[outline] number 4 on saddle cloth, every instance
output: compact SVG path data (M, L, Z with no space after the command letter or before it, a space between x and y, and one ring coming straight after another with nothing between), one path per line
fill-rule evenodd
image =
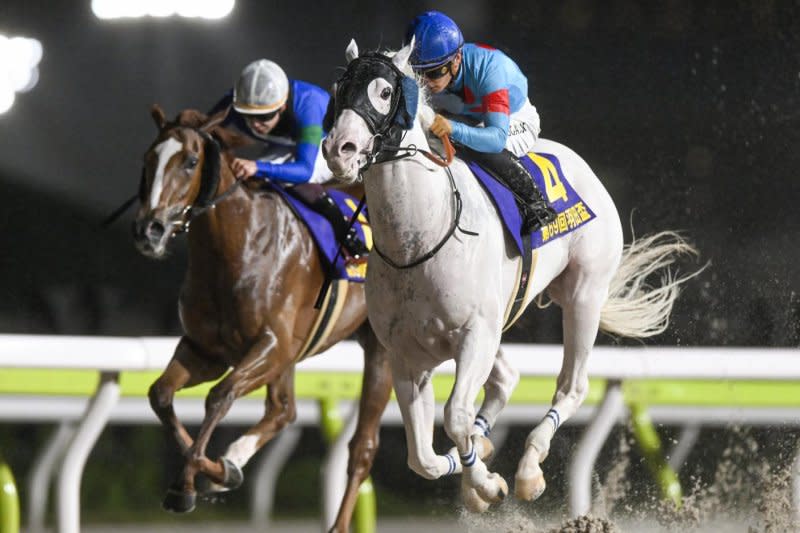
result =
M346 243L341 243L337 236L341 231L342 226L347 224L357 208L358 200L345 192L334 189L325 189L328 197L333 200L336 206L325 206L324 213L320 212L318 203L309 200L315 194L302 188L321 187L307 184L290 187L286 187L270 182L268 186L274 189L287 203L308 229L317 246L323 266L328 269L335 260L334 268L330 269L333 279L340 279L355 282L363 282L366 275L366 254L372 247L372 236L366 216L365 207L354 222ZM332 222L330 217L342 217Z
M594 212L580 197L564 177L559 160L552 154L530 152L519 159L549 203L557 213L555 220L528 235L520 235L522 220L515 198L510 190L477 163L468 160L467 164L491 198L499 214L504 226L514 241L518 252L522 257L515 294L506 311L504 330L509 328L522 313L529 286L530 275L535 267L537 254L536 249L573 231L595 218Z

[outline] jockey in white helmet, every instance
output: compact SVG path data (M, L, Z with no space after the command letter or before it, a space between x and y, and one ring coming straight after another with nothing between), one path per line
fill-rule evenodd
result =
M232 108L222 125L235 128L263 144L265 153L257 160L236 157L231 165L237 178L253 178L295 184L323 183L332 177L320 152L320 145L324 134L322 125L330 97L325 90L308 82L289 79L279 64L267 59L259 59L248 64L243 70L236 84L208 113L213 114L228 107ZM293 188L293 192L326 217L332 224L338 240L357 258L368 251L351 230L347 232L347 223L333 200L321 186Z

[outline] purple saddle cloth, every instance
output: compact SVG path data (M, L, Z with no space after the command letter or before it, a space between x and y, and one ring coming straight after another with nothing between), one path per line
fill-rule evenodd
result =
M532 176L536 185L550 204L558 214L556 220L531 233L531 248L535 249L567 234L587 223L596 216L590 208L579 196L564 176L558 159L554 155L543 153L529 153L519 159ZM521 216L511 191L475 162L468 162L467 164L489 195L498 211L505 227L515 242L519 253L522 254L521 223Z
M291 194L283 187L269 182L272 189L276 191L289 205L309 230L318 248L323 265L327 268L336 260L333 271L334 279L343 279L353 282L364 282L366 271L366 263L356 264L348 264L342 254L337 254L339 244L336 240L333 229L329 221L322 215L316 212L303 202ZM343 215L349 219L356 210L359 200L341 191L334 189L327 189L328 194L333 198ZM366 208L363 208L354 226L360 239L371 249L372 241L366 217Z

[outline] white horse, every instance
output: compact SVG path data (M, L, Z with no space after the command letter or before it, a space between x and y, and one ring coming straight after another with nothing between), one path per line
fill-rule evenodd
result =
M406 429L409 468L428 479L462 471L462 495L468 508L481 512L507 495L507 484L499 474L489 472L482 459L491 451L485 438L518 382L518 372L509 365L500 348L502 329L514 291L521 259L490 198L463 162L456 160L447 170L429 161L418 149L430 150L425 133L434 116L407 65L412 43L391 56L371 53L360 57L354 40L346 49L347 70L337 85L331 124L323 148L329 167L337 178L353 182L363 173L376 252L370 259L366 288L369 319L378 337L390 353L395 389ZM696 252L676 234L668 231L624 246L621 224L614 202L588 164L567 146L541 138L534 149L556 155L569 182L597 217L571 233L538 249L538 258L524 306L543 291L563 309L563 362L550 412L529 434L516 474L515 495L522 500L534 500L544 491L545 482L540 463L547 457L552 437L560 425L574 414L588 393L587 361L599 329L614 335L642 338L664 331L682 279L671 276L668 267L678 254ZM432 448L435 403L430 376L439 363L453 358L456 363L456 380L445 409L445 429L457 450L438 456ZM658 269L662 274L660 287L650 288L644 280ZM482 385L486 396L477 414L473 405ZM477 235L455 229L456 225Z

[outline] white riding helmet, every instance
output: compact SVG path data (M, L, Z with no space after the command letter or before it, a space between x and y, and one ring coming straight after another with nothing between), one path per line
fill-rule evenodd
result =
M275 62L265 59L261 59L248 64L243 70L236 84L233 99L233 106L236 111L245 114L262 114L277 110L287 101L289 89L289 81L283 69Z

